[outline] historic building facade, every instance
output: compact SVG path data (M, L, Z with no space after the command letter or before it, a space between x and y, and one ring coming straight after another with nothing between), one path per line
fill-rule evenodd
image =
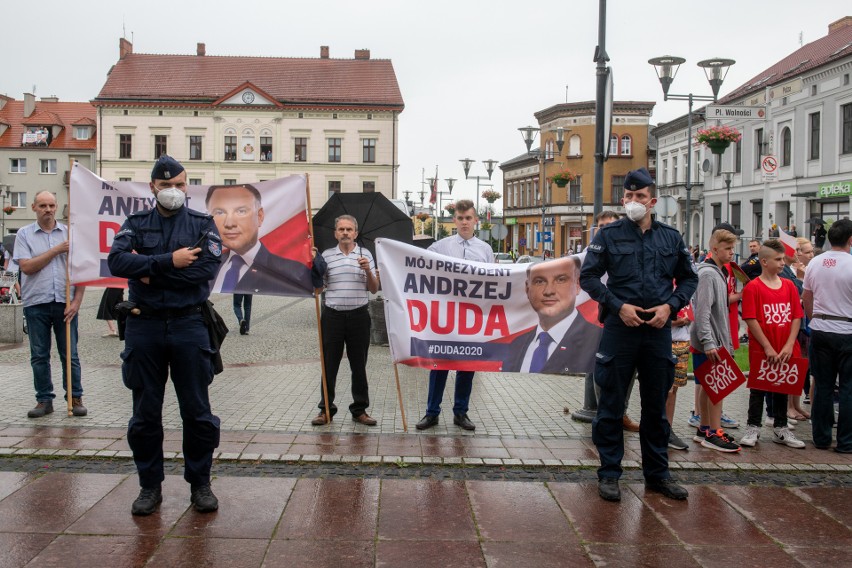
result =
M764 115L756 120L737 118L723 121L695 119L698 126L723 124L737 128L742 134L741 143L730 145L720 158L686 139L686 115L653 130L659 141L658 153L661 193L672 190L684 212L683 161L690 146L699 166L692 175L698 191L693 191L692 243L704 247L714 225L724 220L743 230L743 248L748 238L766 238L772 225L794 229L801 236L810 234L813 228L812 218L820 218L828 223L849 216L852 195L852 16L830 23L827 35L804 46L765 69L718 101L718 105L757 107ZM774 172L764 173L764 160L775 164ZM727 171L731 180L729 189L725 182ZM705 109L697 109L695 114L703 114ZM700 167L706 160L707 172Z
M522 254L542 255L546 249L558 257L570 250L579 251L588 244L589 227L593 226L595 126L595 101L556 104L535 114L541 133L538 140L538 148L502 163L504 221L509 228L508 245ZM621 203L624 177L631 169L649 166L649 119L654 106L653 102L616 101L613 105L612 133L609 142L609 156L604 165L603 208L622 211ZM553 174L568 169L576 178L563 188L549 181ZM542 227L551 234L551 242L539 243L536 238ZM564 145L560 154L556 143L556 128L563 128ZM539 190L543 176L545 180L543 194Z
M405 108L390 60L371 59L369 50L356 50L353 59L330 59L328 47L321 47L319 58L226 57L208 56L204 44L199 43L196 55L134 54L131 42L121 38L119 59L94 102L100 132L96 173L107 179L147 180L153 160L165 152L184 163L192 184L233 184L272 179L294 174L308 173L312 208L319 209L331 192L381 192L391 199L396 193L398 161L398 115ZM167 79L162 79L162 70L168 70Z
M70 164L73 159L91 170L95 162L97 128L95 121L95 108L87 102L61 102L55 97L36 98L33 94L25 93L22 101L0 95L0 195L3 208L12 207L10 214L0 211L3 236L14 232L21 227L35 221L36 217L31 207L36 194L42 191L50 191L57 196L58 217L64 220L68 218L68 193Z

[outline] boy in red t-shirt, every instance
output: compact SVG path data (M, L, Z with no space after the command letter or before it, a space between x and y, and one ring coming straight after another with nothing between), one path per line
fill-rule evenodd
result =
M785 248L778 239L769 239L762 244L759 254L762 271L759 277L749 282L743 290L742 315L749 329L749 364L753 372L758 369L762 360L767 359L771 363L786 362L792 357L800 357L800 349L796 339L804 315L798 291L792 282L779 276L785 265ZM787 394L773 392L773 409L780 409L774 413L774 430L773 441L794 448L804 448L806 444L796 438L787 425L787 416L783 410L787 408ZM739 443L744 446L754 446L759 438L762 419L763 391L750 389L747 429Z

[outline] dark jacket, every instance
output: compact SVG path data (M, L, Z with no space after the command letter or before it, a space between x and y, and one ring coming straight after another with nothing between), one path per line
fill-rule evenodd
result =
M116 235L107 260L110 272L114 276L128 278L129 301L155 310L188 308L202 304L210 296L210 280L214 278L219 268L222 251L221 240L212 216L184 207L170 217L161 216L156 208L130 215ZM202 249L197 260L185 268L177 269L172 264L172 251L197 245ZM148 285L141 282L143 277L150 279Z
M597 351L601 334L602 328L585 320L578 312L576 317L566 332L541 372L548 374L581 374L593 372L595 365L595 355ZM520 371L527 349L534 340L537 327L533 327L529 331L518 336L509 344L507 355L503 362L502 370L506 372L515 372Z
M652 221L651 227L643 233L637 224L624 218L601 228L587 249L580 276L580 286L595 300L611 313L617 314L625 302L645 309L664 304L670 304L672 319L688 303L697 286L697 278L689 252L677 230L663 223ZM608 281L603 285L601 277L608 273Z
M260 248L252 264L234 288L234 293L247 294L262 294L292 296L309 296L313 294L310 269L298 261L272 254L262 243Z

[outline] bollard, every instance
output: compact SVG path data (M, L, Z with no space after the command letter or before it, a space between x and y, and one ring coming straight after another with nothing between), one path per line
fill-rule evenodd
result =
M590 423L595 419L597 408L597 400L595 394L593 373L587 373L585 377L584 402L583 409L575 411L571 414L571 418L576 421Z
M368 309L371 319L370 342L373 345L388 345L388 338L384 307L384 301L381 296L369 301Z

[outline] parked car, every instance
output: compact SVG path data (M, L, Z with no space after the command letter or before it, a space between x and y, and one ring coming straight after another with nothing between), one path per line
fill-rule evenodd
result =
M539 256L527 255L520 255L515 263L536 263L543 262L543 258Z
M509 264L514 263L513 259L509 253L495 253L495 262L499 264Z

